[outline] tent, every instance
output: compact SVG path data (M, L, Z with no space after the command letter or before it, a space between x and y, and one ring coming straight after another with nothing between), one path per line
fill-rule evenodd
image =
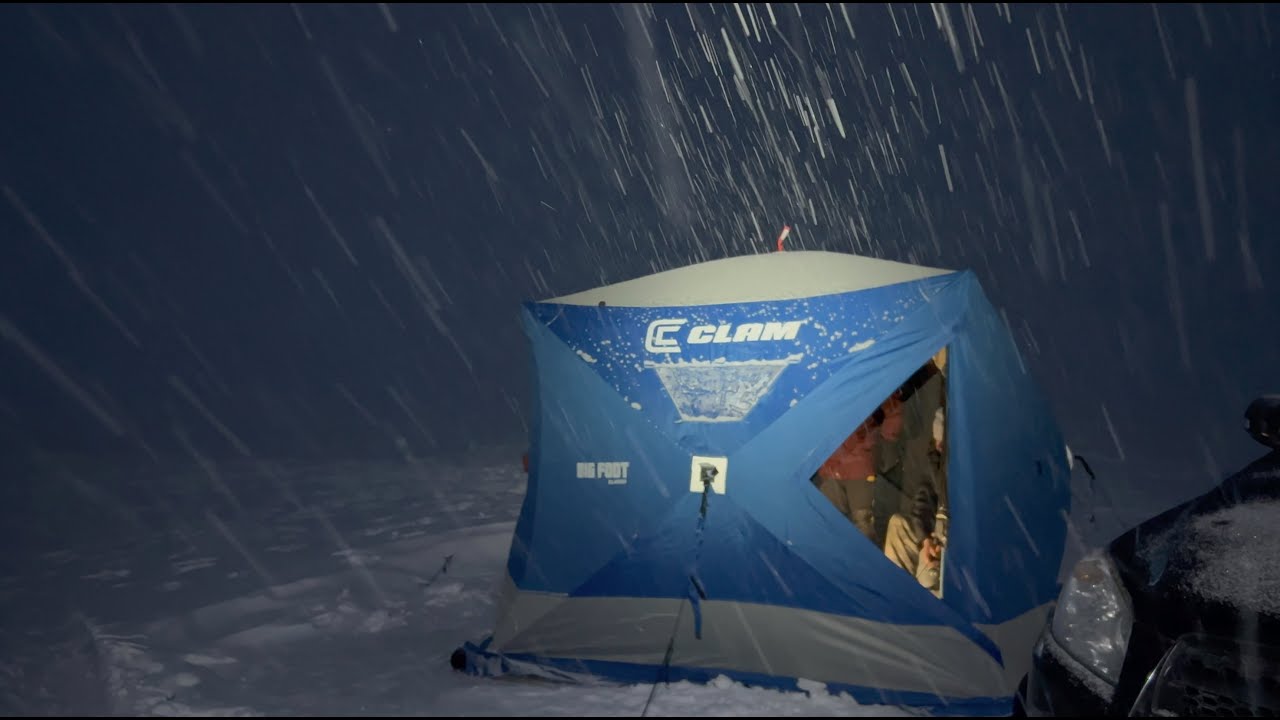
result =
M637 682L709 680L722 675L750 684L795 689L799 680L817 681L866 703L902 704L961 714L1007 712L1058 589L1070 499L1070 462L1061 434L1006 325L970 271L949 271L839 253L803 251L750 255L710 261L523 306L522 321L533 351L534 401L527 494L518 517L492 635L465 647L465 668L477 674L524 673ZM938 594L896 565L810 482L819 467L885 398L945 347L948 357L945 424L949 527Z

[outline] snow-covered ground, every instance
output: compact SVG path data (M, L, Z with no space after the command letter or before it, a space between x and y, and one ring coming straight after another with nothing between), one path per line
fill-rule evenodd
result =
M494 621L494 599L525 485L517 448L501 448L452 462L446 460L316 466L256 463L134 473L86 471L53 465L36 480L42 494L7 507L0 530L9 551L0 562L0 710L3 714L246 715L642 715L906 715L901 709L860 706L847 696L752 689L726 681L703 685L567 685L525 680L474 678L451 670L448 656L464 641L482 639Z

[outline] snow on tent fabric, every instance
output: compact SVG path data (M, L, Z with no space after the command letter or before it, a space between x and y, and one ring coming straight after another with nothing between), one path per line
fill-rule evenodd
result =
M521 317L532 347L536 413L531 433L528 490L515 531L493 634L467 649L467 669L480 675L514 672L569 678L587 675L623 681L708 680L720 675L767 686L795 688L800 680L821 682L862 702L904 704L957 713L1007 712L1049 608L1056 597L1070 495L1064 442L1003 321L985 297L974 275L837 253L788 252L738 257L703 263L525 306ZM950 518L939 597L894 564L809 481L821 465L884 399L945 347L947 354L945 459Z

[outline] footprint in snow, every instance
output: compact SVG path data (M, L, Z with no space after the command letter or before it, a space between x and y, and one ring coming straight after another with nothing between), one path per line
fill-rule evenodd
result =
M107 569L105 568L97 572L80 576L83 579L108 580L114 580L128 577L131 575L131 571L127 569Z
M216 656L197 653L189 653L182 656L182 660L188 664L203 667L210 667L238 663L237 659L226 656Z
M214 566L217 562L215 557L202 557L179 561L172 563L173 568L176 573L181 574Z

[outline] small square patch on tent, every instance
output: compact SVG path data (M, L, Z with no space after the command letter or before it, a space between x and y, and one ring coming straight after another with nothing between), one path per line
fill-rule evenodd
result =
M704 492L704 484L709 480L712 491L716 494L726 494L727 457L716 457L692 456L690 488L691 492L700 493Z

